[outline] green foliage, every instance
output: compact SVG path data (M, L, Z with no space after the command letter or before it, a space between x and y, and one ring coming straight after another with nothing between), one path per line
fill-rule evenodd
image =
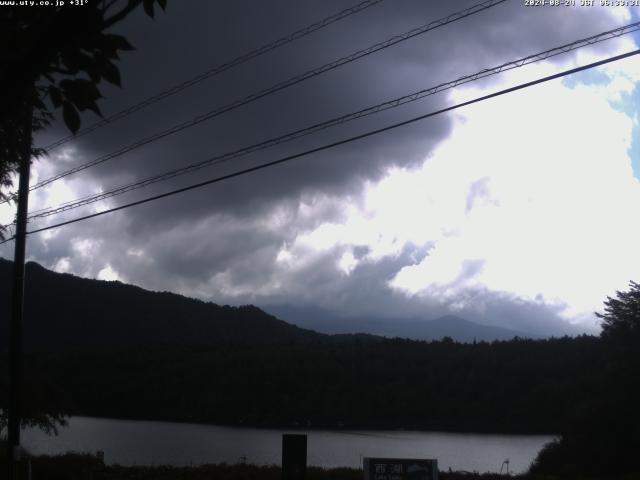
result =
M21 419L21 428L38 428L49 435L57 435L59 426L61 427L68 425L64 414L58 413L47 413L37 412ZM4 438L5 430L8 425L7 411L0 409L0 438Z
M97 86L101 79L120 86L120 74L115 62L119 57L119 52L134 49L125 37L105 31L125 17L141 4L149 16L153 17L156 2L164 11L167 0L130 0L116 11L117 2L90 2L82 8L25 8L3 9L0 13L2 59L9 58L10 62L4 70L0 80L3 87L14 87L12 95L18 103L34 88L44 96L49 95L54 108L67 105L68 111L77 113L89 109L100 114L96 101L101 96ZM36 116L40 115L47 107L40 103L36 104ZM66 123L74 133L80 126L73 120Z
M67 424L63 409L65 396L58 386L52 383L50 378L42 376L41 372L33 368L33 364L27 360L25 367L29 373L23 382L22 395L22 416L21 421L22 427L36 427L50 435L56 435L59 428ZM5 434L8 421L6 407L8 400L7 396L8 388L8 377L6 369L6 360L3 356L0 360L0 439Z
M167 0L129 0L124 3L91 1L79 8L59 7L36 8L22 7L0 8L0 57L2 61L0 72L0 180L0 187L8 188L12 185L11 174L16 171L21 159L26 155L35 157L44 153L32 148L32 133L46 127L52 119L54 110L61 108L64 122L74 134L79 130L81 122L80 112L90 110L101 115L97 102L101 97L98 85L102 80L121 86L120 72L115 62L119 59L119 52L134 49L125 37L107 32L112 26L125 18L140 5L151 17L156 3L164 10ZM0 201L8 198L4 192L0 191ZM0 239L4 233L0 228Z
M260 466L249 464L216 464L192 466L132 466L104 465L96 456L74 453L69 453L64 455L52 456L30 456L33 480L217 480L280 480L282 476L280 466ZM502 475L495 473L449 472L444 471L439 473L439 479L444 480L582 480L585 478L578 475ZM306 480L362 480L363 476L362 470L350 468L337 468L327 469L316 467L307 467ZM0 441L0 470L4 465L2 455L5 447ZM598 478L598 480L610 480L609 476L605 475ZM636 480L631 475L623 480Z
M616 298L607 297L604 313L597 315L603 320L601 340L604 355L597 369L600 373L594 380L594 392L582 398L573 415L561 431L562 439L548 446L541 452L532 469L536 473L563 473L567 475L580 475L586 478L608 476L612 478L625 478L629 475L636 475L640 469L637 462L637 454L640 450L640 415L637 410L640 403L640 356L637 351L640 346L640 284L630 281L630 290L626 292L616 292Z
M96 476L104 474L105 468L104 464L97 457L88 454L72 453L55 456L35 456L26 451L26 455L19 464L18 467L20 473L19 478L23 479L44 480L84 480L91 479L106 478ZM6 471L6 443L0 442L0 471ZM115 480L116 477L110 477Z
M400 340L336 342L330 338L312 343L298 341L262 343L220 342L209 346L169 345L90 348L36 353L30 357L32 370L49 379L67 395L62 410L70 414L122 418L168 420L251 426L331 428L396 428L459 431L546 433L560 431L581 400L592 393L591 382L598 365L602 360L601 341L595 338L465 344Z
M604 314L596 313L597 316L602 319L602 337L609 339L626 343L640 341L640 284L631 281L629 291L624 292L616 291L616 298L606 297Z

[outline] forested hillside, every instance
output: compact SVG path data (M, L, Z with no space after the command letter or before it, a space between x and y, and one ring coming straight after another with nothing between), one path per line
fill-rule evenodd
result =
M430 342L383 338L370 335L325 335L289 325L255 307L218 306L173 294L151 292L116 282L101 282L50 272L37 265L28 264L24 409L25 418L46 426L58 422L61 414L200 422L232 425L312 428L413 429L487 432L562 433L562 441L544 450L535 467L540 472L608 471L614 458L624 459L619 471L633 471L632 457L638 442L637 397L640 285L631 282L631 291L606 300L602 337L581 336L550 339L457 343L449 338ZM0 307L7 318L10 262L0 261ZM0 352L0 410L7 404L7 350ZM6 330L1 340L6 346Z
M93 280L52 272L31 261L26 267L24 342L26 350L58 349L62 347L84 346L182 344L209 344L227 341L244 342L263 342L297 340L312 341L322 335L286 323L253 306L233 307L213 304L167 292L153 292L122 283ZM0 259L0 314L9 316L12 262ZM8 322L2 322L0 333L0 345L6 346Z
M30 262L27 267L25 343L30 354L27 359L27 396L31 411L48 409L71 414L188 421L259 426L435 429L469 431L530 432L559 432L582 398L594 394L603 357L600 339L589 337L460 344L449 340L424 342L359 335L324 335L289 325L255 307L220 306L169 293L152 292L117 282L104 282L55 273ZM0 259L0 310L8 314L8 291L11 263ZM1 343L6 346L6 331Z
M444 341L428 343L403 340L346 339L342 342L324 341L313 343L246 344L224 343L209 347L159 347L52 352L29 357L28 366L32 398L56 399L66 413L99 416L203 422L238 425L328 428L397 428L463 431L526 432L557 432L573 414L576 404L597 390L597 367L602 361L602 352L597 338L586 338L463 344ZM39 392L45 385L48 392L44 395Z

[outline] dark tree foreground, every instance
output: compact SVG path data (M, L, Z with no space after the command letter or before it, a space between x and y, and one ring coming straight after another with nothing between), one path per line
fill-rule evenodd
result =
M167 0L136 0L118 1L89 1L85 5L43 6L4 6L0 8L0 184L5 189L0 192L0 202L7 199L6 189L12 185L11 174L17 172L20 161L29 150L32 158L44 154L42 150L30 149L32 133L41 130L50 124L54 110L61 109L65 124L74 134L80 127L80 112L90 110L101 116L97 101L102 97L98 86L102 80L121 86L120 72L116 64L120 52L134 49L125 37L108 32L111 27L124 19L141 4L149 16L153 17L155 4L165 9Z
M621 344L626 344L629 346L637 345L640 338L640 284L630 281L630 290L627 292L616 292L616 298L607 297L604 314L596 313L597 316L602 319L602 337L608 340Z
M627 332L635 330L639 318L631 314L637 306L637 285L604 303L608 327L600 336L458 344L450 339L432 342L382 338L369 335L324 335L287 325L257 308L220 306L168 293L151 292L121 283L82 279L29 264L26 298L30 306L25 323L25 371L32 384L26 396L44 402L32 411L119 418L180 421L260 427L434 430L517 433L561 433L562 440L544 449L533 469L538 478L638 478L636 459L638 445L638 338ZM0 275L0 317L10 308L5 302L7 285ZM9 262L0 262L0 274L9 277ZM5 358L0 351L0 378L4 378ZM0 407L5 404L0 387Z
M115 63L120 51L134 49L125 38L108 32L111 27L121 21L142 4L148 15L153 16L156 2L162 9L166 8L166 0L129 0L122 2L110 0L85 2L81 5L61 2L61 6L45 5L3 5L0 9L0 188L9 189L12 185L13 174L19 172L20 180L19 194L17 198L0 190L0 201L18 199L14 276L13 283L10 343L10 372L7 383L4 376L0 383L9 394L8 446L11 450L10 459L9 478L14 478L14 463L19 460L19 441L20 425L37 425L47 430L53 430L63 419L59 412L42 413L32 405L22 405L22 399L39 399L40 395L23 395L21 338L24 273L26 217L28 198L29 166L31 159L47 152L33 148L33 133L49 125L56 109L61 108L64 122L74 134L80 127L80 112L91 110L100 116L97 100L102 97L97 85L103 80L120 86L120 73ZM0 411L0 427L5 427L7 410ZM0 226L0 238L4 238L6 226Z
M597 394L588 396L576 407L576 412L562 436L561 440L546 447L541 453L533 469L534 472L614 478L637 478L640 468L639 460L640 447L640 284L630 281L630 289L625 292L617 291L615 298L607 297L604 312L596 314L603 320L601 338L605 355L601 375L592 378L597 382Z

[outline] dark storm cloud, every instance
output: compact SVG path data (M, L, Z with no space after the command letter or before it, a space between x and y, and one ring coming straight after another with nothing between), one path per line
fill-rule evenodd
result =
M30 256L51 267L64 258L73 272L94 277L108 264L126 280L153 289L177 290L220 302L309 303L355 312L364 309L414 315L428 310L430 318L450 311L436 300L410 298L390 290L387 284L400 269L426 254L425 247L409 247L400 254L376 262L364 261L349 275L339 274L335 263L348 248L339 246L310 257L309 264L288 270L275 260L280 249L323 222L343 219L346 204L361 202L364 183L380 179L390 167L418 166L451 131L453 121L444 115L292 163L62 229L49 238L32 236ZM525 8L521 1L513 1L418 37L258 101L78 175L69 184L95 183L105 189L198 161L483 69L615 27L612 18L587 9ZM104 86L103 112L111 113L354 3L342 1L302 2L290 0L211 2L176 0L154 22L139 12L119 28L139 50L122 56L123 90ZM79 164L315 67L478 2L469 1L390 0L203 83L73 143ZM248 157L111 200L115 205L318 146L440 108L450 103L445 93ZM523 329L542 314L557 322L557 312L529 305L524 308L512 297L480 291L474 293L486 306L485 313L462 309L472 319L510 318ZM66 134L59 124L37 139L43 145ZM92 245L90 252L80 253L77 245ZM301 212L302 202L307 202L312 213ZM353 254L364 255L367 247L361 246ZM482 194L481 184L469 196ZM89 123L96 120L88 115L82 121ZM66 162L58 171L70 168Z
M203 159L448 80L505 61L612 27L608 17L589 14L588 9L574 9L563 14L558 10L525 8L516 0L420 36L263 99L84 173L95 177L106 186L120 184L122 169L137 179ZM300 27L345 7L345 2L244 2L216 3L183 2L152 22L140 13L121 28L139 50L123 58L122 69L125 89L106 88L103 110L111 112ZM320 65L475 3L471 2L422 2L405 0L397 3L391 0L197 86L109 128L78 141L81 162L117 148ZM195 218L213 210L253 209L286 196L294 199L307 188L339 193L352 192L358 180L379 178L390 165L406 166L421 160L450 130L450 121L445 115L408 127L288 165L173 200L158 216L145 214L138 220L151 222L174 221L178 216ZM443 107L447 102L446 95L440 95L374 118L348 124L321 135L252 156L258 163ZM168 183L139 193L143 195L168 189ZM196 175L214 175L219 169L211 169Z

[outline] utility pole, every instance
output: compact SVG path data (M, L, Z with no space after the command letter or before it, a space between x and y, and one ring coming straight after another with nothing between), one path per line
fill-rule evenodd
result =
M28 204L31 149L32 137L32 105L29 100L25 109L24 129L23 134L24 143L19 165L19 181L16 222L11 320L10 327L9 384L7 460L8 468L8 480L19 480L19 463L21 455L20 434L21 417L22 371L22 332L24 305L26 232Z

